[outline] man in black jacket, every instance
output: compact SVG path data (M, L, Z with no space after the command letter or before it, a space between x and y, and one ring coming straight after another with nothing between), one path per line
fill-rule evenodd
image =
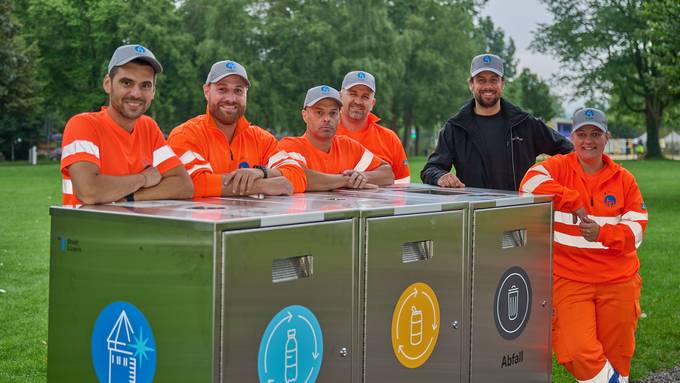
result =
M573 150L572 143L541 121L501 98L504 86L503 69L503 61L500 57L490 54L477 55L472 61L470 73L469 86L474 98L460 109L458 113L448 120L440 132L437 146L421 172L421 178L424 183L445 187L476 187L507 190L517 190L524 174L535 162L536 157L541 154L566 154ZM456 170L456 174L449 173L453 164Z

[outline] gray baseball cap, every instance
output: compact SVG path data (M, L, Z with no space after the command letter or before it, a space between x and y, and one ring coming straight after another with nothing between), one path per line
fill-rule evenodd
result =
M149 63L153 68L156 73L161 73L163 70L162 66L151 51L143 46L138 44L133 44L129 45L124 45L117 48L114 52L108 64L108 73L110 73L113 68L124 65L136 59L140 59Z
M375 94L376 88L375 79L373 75L367 72L363 71L352 71L347 73L343 80L342 84L342 88L347 90L356 85L364 85L371 89Z
M474 57L471 63L470 70L470 76L471 78L484 71L490 71L502 77L503 77L504 73L503 64L504 62L499 56L491 54L482 54Z
M234 61L230 60L223 60L213 64L209 73L206 80L205 84L215 83L228 76L233 75L237 75L244 79L249 87L250 85L246 70L242 65Z
M572 119L573 123L572 131L575 131L584 126L592 125L598 128L604 132L608 132L608 125L605 113L600 110L593 108L583 108L575 112Z
M329 98L335 100L342 107L342 103L339 92L335 89L327 85L322 85L308 89L304 102L304 108L309 107L324 99Z

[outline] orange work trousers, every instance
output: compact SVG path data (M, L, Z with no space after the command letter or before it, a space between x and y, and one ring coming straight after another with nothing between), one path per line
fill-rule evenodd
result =
M618 283L582 283L554 276L553 281L553 305L552 344L557 360L579 381L599 381L597 377L606 375L606 370L613 368L626 382L630 372L630 366L635 347L635 332L640 312L639 300L642 281L638 273L630 280Z

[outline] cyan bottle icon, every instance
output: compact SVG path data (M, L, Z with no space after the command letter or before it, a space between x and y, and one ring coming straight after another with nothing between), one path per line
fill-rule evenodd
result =
M298 373L298 345L296 337L296 329L289 329L287 332L287 338L285 346L285 356L284 377L286 383L294 383L297 381Z

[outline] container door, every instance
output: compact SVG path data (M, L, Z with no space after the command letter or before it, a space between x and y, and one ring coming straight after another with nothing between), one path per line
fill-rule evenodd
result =
M365 314L365 382L460 382L461 333L460 326L462 315L462 281L461 274L464 250L464 211L452 211L448 212L368 219L366 225L366 251L364 260L366 269Z
M352 370L352 352L354 301L354 271L356 266L355 225L353 220L223 232L224 272L221 382L238 382L351 382Z
M550 342L550 310L552 241L551 228L551 204L538 204L512 207L477 210L474 214L473 235L472 317L471 344L471 382L549 382L551 369Z

